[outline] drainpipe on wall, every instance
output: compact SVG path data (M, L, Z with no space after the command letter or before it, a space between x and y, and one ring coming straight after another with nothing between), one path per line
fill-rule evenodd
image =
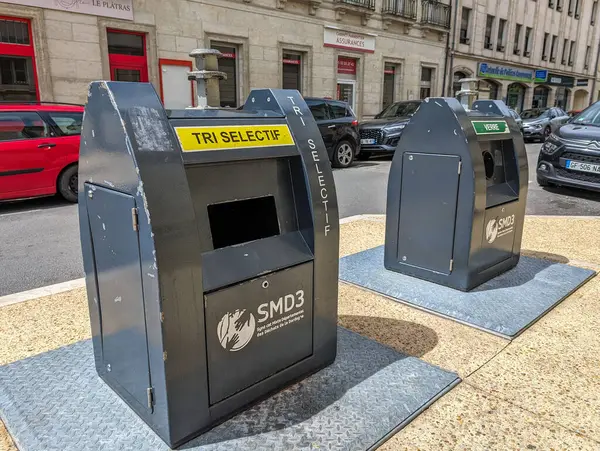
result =
M590 95L589 105L592 105L595 94L596 86L596 81L598 73L598 67L600 60L600 44L599 42L598 49L593 74L592 86L591 90Z
M452 69L454 65L454 53L456 42L456 32L457 20L458 12L459 0L455 0L453 10L454 8L454 15L453 24L451 28L450 32L448 36L446 52L446 58L444 74L444 89L448 97L453 97L451 90L453 89L451 87L453 83L452 74ZM452 35L452 43L449 49L450 34ZM448 55L450 59L449 69L450 73L448 74ZM447 85L446 83L447 77L449 79Z

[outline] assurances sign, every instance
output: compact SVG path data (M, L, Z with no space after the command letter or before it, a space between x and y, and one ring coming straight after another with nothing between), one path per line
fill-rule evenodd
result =
M2 0L2 2L25 6L32 6L69 12L86 14L116 18L129 20L133 20L133 0Z

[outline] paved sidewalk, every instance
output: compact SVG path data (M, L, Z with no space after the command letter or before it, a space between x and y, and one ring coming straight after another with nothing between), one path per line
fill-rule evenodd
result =
M464 381L417 418L381 448L385 450L523 449L600 450L600 352L597 332L600 328L600 278L596 277L589 282L510 344L507 340L406 306L346 284L340 283L339 320L341 325L401 351L460 374ZM76 289L0 308L0 365L63 346L90 337L85 289ZM572 218L527 217L523 247L524 254L600 270L600 223L598 219ZM384 223L379 216L343 223L340 248L342 256L383 244ZM13 450L6 432L0 423L0 450Z

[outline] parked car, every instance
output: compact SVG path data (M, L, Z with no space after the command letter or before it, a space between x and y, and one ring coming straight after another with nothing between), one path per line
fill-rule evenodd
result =
M525 110L520 115L523 122L523 127L524 137L526 141L537 140L543 141L555 130L569 120L568 114L560 108L554 107L550 108L537 108Z
M349 104L343 101L310 97L305 99L319 128L331 162L334 167L344 168L352 165L358 152L360 151L360 147L357 118Z
M0 102L0 200L9 200L59 194L68 201L77 202L78 161L80 137L84 107L80 105L45 103Z
M523 121L519 115L516 111L510 108L509 109L510 113L519 127L520 130L522 134L524 133L523 122Z
M600 102L596 102L551 134L541 148L537 164L537 181L540 186L559 185L582 188L596 191L600 191Z
M391 154L395 151L403 129L421 104L420 100L416 101L404 101L393 103L376 115L373 120L361 123L359 130L360 136L361 151L358 158L361 159L368 159L371 155L378 154L380 155Z

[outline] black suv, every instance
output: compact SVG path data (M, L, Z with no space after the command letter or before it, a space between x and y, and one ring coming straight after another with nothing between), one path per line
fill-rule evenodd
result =
M330 159L333 166L343 168L351 165L360 149L357 118L351 108L346 102L321 98L312 98L310 97L305 99L319 128Z
M367 159L373 154L392 154L396 148L402 131L422 102L418 101L405 101L393 103L375 116L374 120L368 121L361 124L360 129L360 136L361 152L359 156L360 159Z
M541 148L537 164L537 181L540 186L561 185L582 188L596 191L600 191L600 102L597 102L575 116L549 136Z

